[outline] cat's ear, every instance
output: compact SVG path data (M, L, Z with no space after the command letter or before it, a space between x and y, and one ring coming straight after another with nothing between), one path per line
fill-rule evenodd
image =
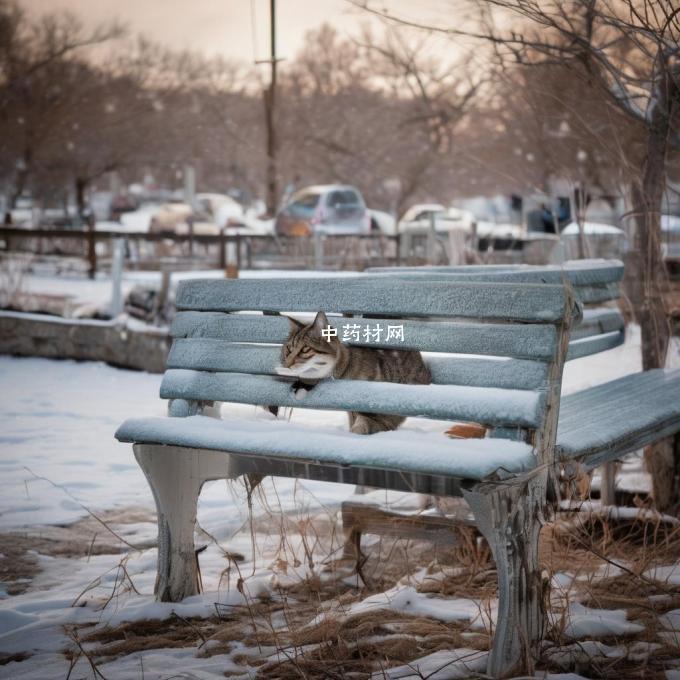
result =
M317 314L313 323L313 328L314 332L321 336L323 330L327 328L330 324L324 312L320 311Z
M290 326L291 332L296 332L305 327L305 324L291 317L287 317L290 323Z

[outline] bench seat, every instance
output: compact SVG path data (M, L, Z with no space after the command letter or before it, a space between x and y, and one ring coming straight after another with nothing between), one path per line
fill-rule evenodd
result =
M504 439L453 440L435 432L402 429L365 437L335 428L312 428L279 421L233 419L219 420L205 416L192 416L185 418L154 417L129 419L117 430L116 437L123 442L163 444L202 449L221 450L249 456L276 457L340 467L354 466L480 480L499 470L513 474L525 472L532 468L535 460L529 445ZM657 369L623 377L564 397L561 405L556 448L561 459L580 458L590 467L633 451L651 442L673 434L680 429L680 369Z
M513 474L525 472L535 467L535 458L531 446L525 443L500 439L450 439L442 433L404 429L367 436L355 434L335 428L310 428L281 421L232 419L218 419L199 415L182 418L160 417L135 418L125 421L116 432L116 438L123 442L159 444L200 449L220 450L254 457L277 458L342 467L351 466L475 480L480 480L498 471Z
M680 431L680 369L656 369L623 377L564 397L561 404L558 426L556 453L561 459L580 458L590 467L595 467L608 460L613 459Z

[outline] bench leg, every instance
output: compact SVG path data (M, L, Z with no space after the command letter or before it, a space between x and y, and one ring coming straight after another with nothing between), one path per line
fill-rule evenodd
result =
M362 529L352 508L344 502L341 506L341 517L344 540L343 553L343 559L354 559L358 561L361 559L361 545Z
M533 674L533 647L544 635L546 592L538 561L538 545L546 499L546 474L540 473L530 479L501 483L481 483L463 493L474 514L477 526L488 542L495 560L498 576L498 617L486 673L492 678L504 678L520 673Z
M608 461L601 467L600 497L602 506L611 506L616 504L616 461Z
M169 446L136 444L134 448L135 456L147 479L155 499L158 517L158 564L155 590L156 600L175 602L199 593L197 561L194 545L194 534L198 497L203 483L209 480L235 477L230 472L230 456L222 452L211 451Z

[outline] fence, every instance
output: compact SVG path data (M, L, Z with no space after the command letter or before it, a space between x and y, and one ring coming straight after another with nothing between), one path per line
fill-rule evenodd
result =
M362 270L368 267L405 264L401 256L400 239L399 235L368 234L346 235L317 235L312 238L288 237L260 234L231 234L224 231L217 234L192 234L133 232L109 230L78 230L55 228L30 229L4 226L0 228L0 239L6 251L33 253L37 255L76 258L86 261L89 275L93 278L98 269L109 266L114 253L114 241L124 238L126 245L126 269L157 269L160 265L175 262L183 267L201 269L229 267L255 269L271 268L336 269Z

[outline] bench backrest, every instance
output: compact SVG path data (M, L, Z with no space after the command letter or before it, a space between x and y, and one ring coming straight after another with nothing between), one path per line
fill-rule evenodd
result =
M597 306L620 299L620 286L624 272L624 264L618 260L578 260L561 266L555 265L536 266L532 265L478 265L454 266L385 267L368 269L371 274L401 277L424 277L430 280L508 282L560 283L565 277L572 284L576 297L585 307L581 321L572 328L567 360L588 356L622 345L625 339L625 321L619 309Z
M189 280L179 286L176 303L178 311L171 330L174 339L161 389L161 397L177 401L170 414L179 415L197 412L191 405L201 401L229 401L249 404L386 413L458 421L476 421L493 428L496 436L524 435L529 441L547 450L544 436L555 437L547 422L558 407L562 367L566 352L569 328L576 309L570 286L523 283L484 283L368 276L350 277L231 280ZM343 325L356 324L363 330L347 343L379 348L415 349L436 354L426 357L434 382L428 386L358 381L337 380L321 383L299 400L295 396L290 381L276 376L281 344L288 338L290 321L279 313L314 313L324 310L343 338ZM403 340L398 337L365 338L363 328L403 327Z

